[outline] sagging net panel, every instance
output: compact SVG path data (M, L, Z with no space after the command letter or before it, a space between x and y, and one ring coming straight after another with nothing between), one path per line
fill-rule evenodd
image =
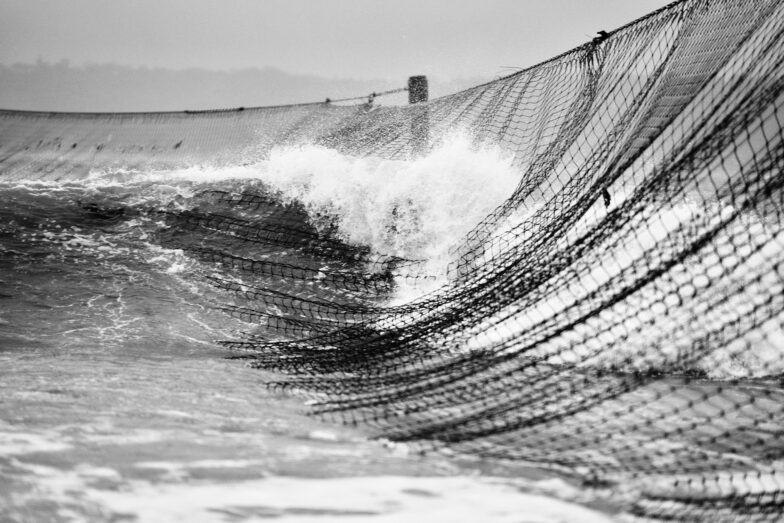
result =
M341 240L334 232L313 226L305 208L260 190L204 190L195 209L158 211L174 232L160 239L222 269L208 278L227 293L226 313L248 322L248 334L222 343L252 365L286 375L271 386L310 395L315 413L343 422L364 424L381 437L493 459L515 460L557 470L607 492L633 516L670 520L780 520L784 513L784 174L784 1L684 0L538 66L456 94L410 107L335 107L325 104L195 114L79 115L0 113L0 167L3 178L76 176L95 168L162 169L207 162L224 164L266 156L275 145L308 142L330 147L352 156L403 159L426 153L457 128L478 144L493 144L512 154L520 181L510 198L473 228L456 248L445 285L414 300L392 305L387 298L401 282L431 279L422 261L376 252Z

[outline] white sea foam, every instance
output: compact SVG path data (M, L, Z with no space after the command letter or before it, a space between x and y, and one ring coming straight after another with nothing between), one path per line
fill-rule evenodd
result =
M426 261L424 273L442 276L450 259L449 252L473 226L511 195L520 178L511 158L497 147L472 145L468 137L458 134L446 140L428 155L413 160L388 160L350 157L328 148L311 145L274 148L266 159L238 166L215 167L197 166L182 169L137 173L121 173L122 183L144 184L147 197L155 197L170 204L195 193L192 184L214 184L219 183L262 184L286 201L298 201L305 205L317 226L337 225L339 235L347 242L371 247L376 253ZM119 173L98 171L90 173L88 183L100 185L105 179L117 181Z
M496 148L473 148L465 137L458 135L421 159L406 161L388 161L369 159L351 159L332 150L314 147L273 151L264 180L280 190L288 198L297 199L316 211L326 210L337 216L341 231L349 241L370 246L381 252L407 258L446 261L449 250L479 221L512 194L520 175L511 167L511 159Z
M13 462L19 469L36 480L36 491L16 497L19 506L44 501L60 506L59 514L79 519L79 512L86 511L107 520L111 515L121 514L143 521L209 521L226 520L265 521L270 518L291 523L357 521L380 522L415 521L477 521L510 522L526 521L555 523L564 521L607 522L609 517L576 504L533 492L557 493L525 480L462 476L448 477L376 476L352 478L313 479L275 476L241 481L213 481L185 482L184 477L173 474L154 484L146 480L126 479L114 469L83 464L66 471L42 465ZM231 460L191 464L205 465L210 469L242 467L252 463ZM100 480L121 488L103 488ZM78 506L73 503L74 495L80 501Z
M54 431L48 431L41 434L21 432L22 431L7 431L0 426L0 456L4 457L13 456L43 452L53 452L71 449L70 442L66 442L56 439L53 434Z

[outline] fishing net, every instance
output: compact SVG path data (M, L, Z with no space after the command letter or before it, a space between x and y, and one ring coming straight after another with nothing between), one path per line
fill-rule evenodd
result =
M342 422L360 424L381 438L470 456L530 464L564 473L621 505L628 517L670 520L780 520L784 511L784 133L784 3L776 0L687 0L678 2L549 61L450 96L406 107L342 106L327 103L189 113L77 114L0 111L0 175L5 180L37 178L67 180L97 169L175 169L197 164L232 165L264 157L276 146L307 143L335 149L346 155L403 160L426 154L457 128L469 135L474 144L496 146L512 155L520 180L511 197L477 224L455 248L443 284L412 300L392 303L387 299L398 285L436 279L424 262L346 242L332 228L317 226L305 207L260 189L203 191L198 208L155 210L175 233L161 239L222 270L210 273L208 281L225 292L224 312L248 323L248 333L220 342L238 358L282 376L269 386L309 396L312 412ZM271 246L285 251L272 258L257 255Z

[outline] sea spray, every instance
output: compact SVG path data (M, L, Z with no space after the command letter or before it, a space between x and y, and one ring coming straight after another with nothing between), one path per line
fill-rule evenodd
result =
M351 244L369 246L374 253L423 262L421 272L430 276L428 288L433 288L434 282L443 283L453 250L473 226L510 196L519 180L519 174L512 164L512 157L493 146L475 146L466 135L454 134L426 156L409 160L391 160L351 157L321 146L307 145L274 148L265 159L242 165L222 167L198 166L175 170L144 172L92 172L88 178L91 185L108 181L142 185L147 196L182 205L175 197L193 194L186 186L224 183L237 189L262 187L286 203L297 202L305 206L313 224L322 231L335 229L339 238ZM401 280L401 294L410 291ZM421 293L424 287L418 286L410 296Z

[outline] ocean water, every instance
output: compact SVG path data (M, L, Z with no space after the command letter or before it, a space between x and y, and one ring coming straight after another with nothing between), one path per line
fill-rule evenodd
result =
M583 521L661 519L724 521L781 519L784 486L784 232L782 228L782 3L684 1L542 64L443 98L405 108L319 104L182 113L82 114L0 111L0 521ZM273 385L280 380L307 389L290 395ZM315 146L283 147L316 141L362 158Z
M412 162L358 160L318 147L276 149L264 162L232 168L193 168L175 171L103 171L56 181L56 175L0 183L0 434L0 521L357 521L604 521L611 507L585 508L601 502L557 477L518 465L485 463L442 453L424 453L371 436L361 428L331 424L308 415L303 399L271 392L264 384L277 377L245 366L215 342L250 335L267 339L289 339L303 332L270 319L281 312L273 300L266 304L269 318L236 313L242 301L225 287L254 285L316 298L381 304L405 303L443 283L457 244L470 228L512 192L517 180L508 158L498 150L471 148L458 136L428 156ZM331 245L357 253L357 259L410 260L409 269L422 277L399 280L389 264L379 263L381 285L372 293L338 291L319 279L320 269L338 270L337 262L321 259L275 235L281 223L304 238L329 238ZM204 253L217 250L312 269L317 276L309 281L274 273L247 282L248 275ZM233 217L251 221L275 241L252 241L243 229L219 235Z
M453 282L467 235L516 190L520 175L513 158L497 147L476 145L456 134L427 155L411 160L360 159L318 146L276 147L264 159L227 167L201 166L172 170L114 168L60 176L57 170L0 180L0 521L429 521L605 521L622 513L641 492L671 489L670 475L633 489L578 486L570 479L521 461L487 461L456 453L391 442L364 426L344 426L308 414L308 398L280 393L265 386L282 376L244 366L243 354L220 344L224 340L293 340L329 330L328 304L388 307L408 304ZM568 452L587 453L592 461L621 464L637 455L615 456L618 445L655 453L658 465L678 470L678 460L695 454L720 455L738 471L756 470L755 456L726 455L722 443L741 448L744 431L764 411L772 421L780 410L781 390L763 378L783 372L781 317L776 316L736 343L716 347L694 365L707 379L691 381L670 375L601 406L622 426L650 418L663 427L687 426L689 439L674 444L653 431L621 432L594 448L573 450L563 436L603 419L602 410L587 410L550 428ZM647 212L596 260L585 278L564 285L524 311L514 305L499 310L463 332L464 350L481 351L530 330L587 297L683 227L699 228L733 212L731 205L685 197ZM679 302L665 301L671 314L655 309L662 293L700 287L709 280L703 265L684 263L658 288L638 292L636 305L642 312L621 326L638 336L613 332L573 350L574 340L565 337L537 345L535 357L545 365L638 369L658 368L678 357L678 346L646 351L646 344L663 336L662 322L677 319ZM706 327L743 312L759 295L774 294L784 235L758 215L744 214L723 231L739 258L725 278L729 297L703 316ZM491 247L472 264L490 266L498 261L500 244L511 251L531 239L520 230L541 205L535 198L504 216L485 241ZM599 201L557 241L559 247L573 243L607 216L608 208ZM726 440L709 439L713 425L692 426L693 420L719 409L738 412L719 420ZM776 490L778 463L770 474L758 474L750 492ZM375 318L377 328L405 320L405 307ZM627 198L622 181L613 191L613 206ZM767 438L763 446L775 454L776 442ZM307 301L316 316L297 309ZM606 313L625 315L622 304ZM645 310L660 316L650 323ZM741 282L749 292L732 291Z

